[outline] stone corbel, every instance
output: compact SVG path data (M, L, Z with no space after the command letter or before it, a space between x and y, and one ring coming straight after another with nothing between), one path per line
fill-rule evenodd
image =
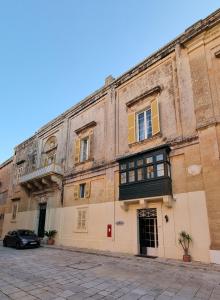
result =
M220 50L216 52L215 55L216 58L220 58Z
M57 184L60 189L62 185L62 180L58 177L53 175L52 174L50 178L51 180L51 181Z
M26 183L26 187L30 190L34 189L33 185L30 183Z
M147 200L145 199L141 199L139 202L141 208L147 208L148 206Z
M164 205L168 208L172 208L173 206L173 204L175 200L171 195L165 195L167 196L163 196L163 201Z
M40 191L41 189L42 191L43 187L41 183L37 181L33 181L33 185L36 186Z
M128 205L126 203L122 202L120 204L121 209L125 210L123 211L128 211Z
M41 181L42 183L43 184L47 186L50 186L50 181L44 178L43 177Z

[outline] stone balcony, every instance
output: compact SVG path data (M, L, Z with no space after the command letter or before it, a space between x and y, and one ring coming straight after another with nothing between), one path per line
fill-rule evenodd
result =
M44 167L42 167L30 173L22 175L19 180L19 184L20 184L30 190L42 190L46 188L51 187L55 184L59 186L60 187L62 183L63 171L60 165L55 164L51 164Z

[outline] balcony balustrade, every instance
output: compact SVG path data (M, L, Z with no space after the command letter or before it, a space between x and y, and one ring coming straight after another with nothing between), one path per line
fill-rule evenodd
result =
M46 166L45 166L27 174L22 175L19 180L19 185L20 183L23 187L24 186L30 190L42 190L47 187L51 187L53 184L57 184L59 187L62 183L63 171L60 165L55 164L51 164Z

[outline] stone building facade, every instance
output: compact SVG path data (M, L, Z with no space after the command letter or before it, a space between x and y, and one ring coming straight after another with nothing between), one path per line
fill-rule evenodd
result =
M43 127L33 136L16 147L14 157L0 167L0 187L1 211L4 216L0 230L3 236L8 230L19 228L29 228L34 230L42 237L45 229L57 229L56 244L171 258L181 258L182 251L178 244L178 233L184 229L192 236L193 242L190 250L193 260L220 263L220 107L220 9L206 18L194 24L178 37L117 79L108 76L104 86Z

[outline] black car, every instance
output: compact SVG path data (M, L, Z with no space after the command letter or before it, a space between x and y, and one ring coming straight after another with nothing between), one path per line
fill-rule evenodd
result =
M19 229L21 230L11 231L7 233L9 234L6 234L3 240L3 246L5 247L9 246L14 247L17 249L25 248L38 247L40 246L40 240L37 236L33 231L24 229Z

